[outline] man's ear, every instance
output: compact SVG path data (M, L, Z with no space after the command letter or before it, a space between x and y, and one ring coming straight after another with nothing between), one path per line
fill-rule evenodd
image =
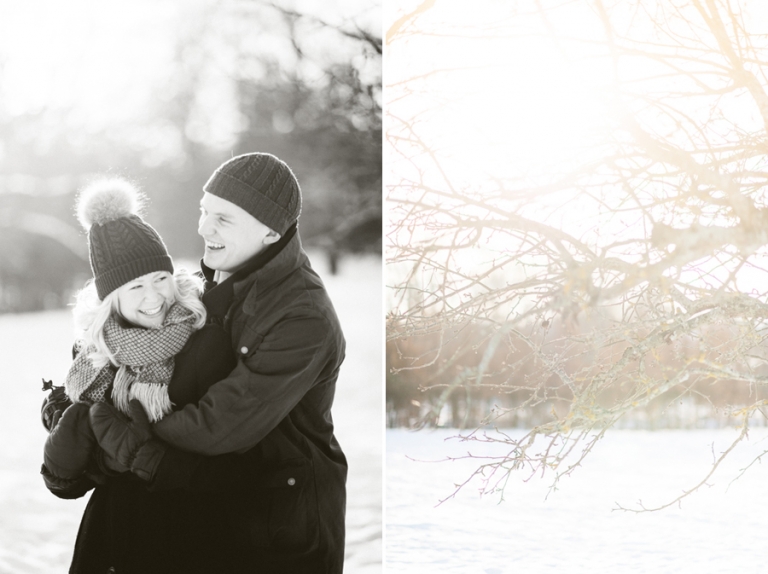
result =
M270 230L268 234L265 237L263 241L264 244L267 245L275 243L280 240L281 236L279 233Z

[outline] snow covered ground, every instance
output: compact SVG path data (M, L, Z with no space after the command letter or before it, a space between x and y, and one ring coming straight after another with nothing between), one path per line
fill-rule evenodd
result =
M740 479L733 481L743 467L768 447L768 433L763 429L751 432L748 443L738 448L704 488L677 506L659 512L638 514L612 511L618 504L631 508L640 499L647 505L667 502L706 476L713 452L720 453L736 436L736 430L698 431L610 431L580 469L545 500L550 482L537 478L525 483L518 479L510 482L503 502L496 496L480 497L472 483L454 499L437 506L439 500L452 492L452 484L465 481L474 465L470 461L424 462L467 453L468 444L446 439L457 431L443 430L414 432L395 429L386 431L385 572L488 574L565 572L598 574L765 572L768 525L768 468L757 463Z
M39 475L45 431L40 422L39 411L44 395L41 391L41 377L51 378L60 385L69 365L72 339L71 313L64 310L28 314L0 316L0 366L5 399L0 402L0 574L47 574L65 572L69 564L79 522L86 500L66 501L57 499L46 490ZM340 317L348 343L347 358L338 383L334 416L338 438L349 459L346 572L373 574L381 573L382 521L383 366L382 361L381 260L373 257L342 259L340 275L333 277L325 273L322 258L314 257L313 262L325 281Z

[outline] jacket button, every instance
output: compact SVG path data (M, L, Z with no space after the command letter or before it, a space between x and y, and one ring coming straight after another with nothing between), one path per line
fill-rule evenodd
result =
M248 353L248 348L246 346L242 346L240 350L241 354L245 355L246 354Z
M292 477L288 479L287 482L288 485L291 486L295 485L296 481L294 477L293 479Z

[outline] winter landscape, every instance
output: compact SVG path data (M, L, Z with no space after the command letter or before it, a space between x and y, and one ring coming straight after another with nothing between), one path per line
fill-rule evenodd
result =
M72 340L71 316L68 309L27 314L8 314L0 316L0 347L2 351L3 379L8 398L0 405L0 431L3 437L0 470L0 574L48 574L67 571L80 518L87 498L71 501L57 499L46 490L39 474L45 431L40 421L39 411L44 395L41 391L41 377L51 378L60 385L69 365ZM382 397L381 260L376 257L342 259L338 276L330 276L324 268L324 259L318 255L311 260L324 279L335 304L347 338L347 358L338 383L334 416L338 438L349 459L346 572L369 574L381 572L382 536Z
M392 427L386 434L385 571L498 574L585 573L589 574L765 572L766 467L757 460L768 450L765 407L768 403L768 303L766 214L768 210L768 45L765 41L766 3L745 0L588 2L523 0L506 2L385 2L385 191L387 202L387 420ZM562 439L574 433L609 430L579 467L549 492L563 447L481 444L446 439L459 432L444 427L483 425L487 420L504 427L514 440L528 433ZM528 470L512 476L502 496L475 480L449 497L485 460L463 458L471 456L495 456ZM741 417L751 417L755 427L695 493L661 511L640 513L625 511L668 504L704 480L716 459L736 441ZM416 422L425 430L405 430Z
M523 482L520 474L507 485L504 501L493 495L480 498L472 482L453 499L437 504L452 492L454 483L464 482L478 462L429 462L467 453L494 452L456 440L457 430L411 431L390 428L387 432L386 532L385 568L387 572L501 574L526 572L538 574L560 572L600 574L760 572L764 570L768 495L764 486L768 478L768 468L757 463L735 482L740 470L768 447L768 435L763 428L752 432L702 489L682 501L681 505L657 512L636 514L617 510L618 505L636 509L638 500L649 506L668 502L701 480L708 472L713 454L726 449L737 435L735 430L654 431L610 431L572 477L563 479L557 492L548 493L551 476Z

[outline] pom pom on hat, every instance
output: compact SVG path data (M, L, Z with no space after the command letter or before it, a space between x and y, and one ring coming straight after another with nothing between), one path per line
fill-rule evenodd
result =
M127 181L119 178L110 178L94 182L83 190L77 200L77 213L79 221L88 232L90 262L99 299L103 300L105 296L130 281L147 274L159 271L173 272L172 260L162 239L156 231L137 214L143 205L144 198L134 186Z
M95 181L82 190L78 198L76 209L78 219L85 230L89 230L94 224L101 225L107 222L133 215L138 215L144 203L144 196L129 182L120 178L109 178Z

